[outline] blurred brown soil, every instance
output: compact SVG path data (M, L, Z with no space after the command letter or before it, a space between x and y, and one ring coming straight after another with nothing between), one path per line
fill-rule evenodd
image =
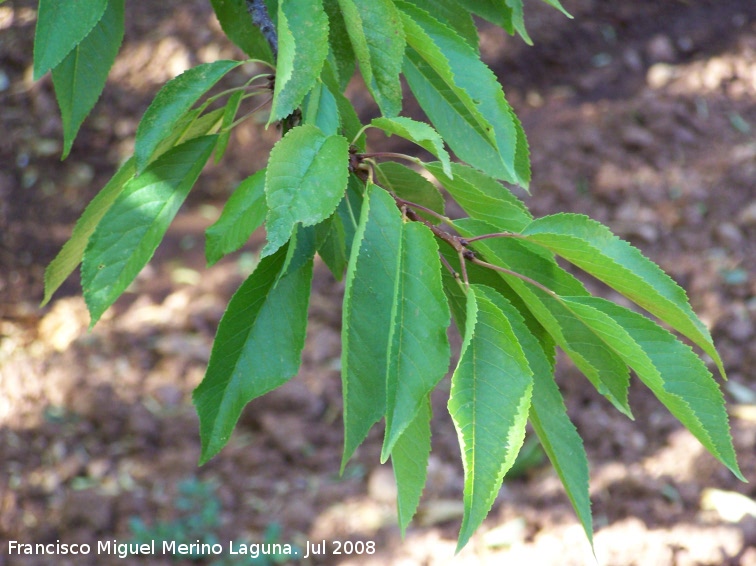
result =
M556 476L548 466L538 465L506 483L486 524L466 548L454 557L455 538L461 516L462 473L454 430L444 407L448 378L434 397L434 452L419 516L402 542L396 524L391 472L379 462L381 430L373 431L341 479L340 305L343 288L321 265L316 269L307 342L299 375L283 388L250 404L226 450L198 469L199 439L190 395L204 373L214 332L228 299L253 264L263 236L256 236L242 252L206 270L203 255L203 233L236 183L261 166L279 133L251 123L237 133L225 161L207 169L154 258L127 293L91 332L76 276L72 276L47 307L40 309L43 270L69 235L76 218L130 150L140 115L162 82L196 63L240 55L224 38L205 0L128 3L126 41L108 86L66 161L60 162L61 127L49 77L33 84L30 70L36 2L10 0L0 7L0 494L0 564L129 564L135 561L100 556L77 560L7 557L5 542L84 542L129 538L132 517L150 523L174 518L177 484L187 476L214 483L222 505L220 539L258 541L271 523L282 525L281 541L304 545L306 540L374 540L379 551L373 557L328 557L312 564L589 564L590 550ZM661 265L687 291L695 309L711 329L730 378L723 386L742 470L752 483L740 483L700 447L637 381L631 389L634 423L614 411L565 360L560 360L558 380L591 459L596 555L604 565L756 565L756 518L720 502L714 489L756 499L756 102L756 4L751 0L608 3L600 0L563 1L574 21L539 3L526 4L533 47L484 25L480 50L498 75L529 136L533 166L532 196L523 196L536 215L565 211L585 213L605 223ZM357 87L352 91L364 118L377 113ZM593 290L618 299L596 283Z

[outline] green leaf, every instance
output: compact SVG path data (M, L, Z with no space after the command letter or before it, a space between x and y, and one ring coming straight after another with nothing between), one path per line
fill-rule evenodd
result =
M428 463L431 446L431 431L430 427L431 413L431 406L428 398L421 403L414 419L407 427L394 445L391 456L398 491L397 496L398 521L404 537L406 529L417 510L418 506L426 480Z
M566 10L563 6L559 0L541 0L551 6L559 10L566 16L571 19L574 17L568 12Z
M506 472L512 466L523 443L533 384L532 371L506 316L487 296L487 292L474 285L469 288L466 318L467 322L459 364L453 375L448 407L456 428L462 453L465 480L464 489L464 514L457 547L458 552L465 545L491 509Z
M202 447L199 464L205 463L225 446L245 405L250 401L287 382L298 370L305 338L309 294L312 275L312 262L307 262L298 269L279 279L288 250L283 248L274 254L263 259L256 269L234 294L219 325L205 377L192 395L199 418Z
M121 193L127 182L135 176L135 165L133 157L125 162L97 195L90 202L76 223L70 238L46 269L44 277L45 285L43 301L40 306L47 304L54 293L80 263L90 237L102 218Z
M512 10L508 5L507 0L457 0L460 4L473 13L505 29L508 33L513 34L514 30L512 22Z
M739 479L746 481L739 470L732 442L723 396L717 384L703 362L689 347L678 340L670 333L642 315L603 299L595 297L564 298L566 305L592 329L596 336L621 357L677 419L688 428L704 447L733 472Z
M224 34L245 53L250 57L271 63L275 63L271 49L267 41L258 27L254 25L246 7L246 0L210 0Z
M386 430L381 459L385 463L401 433L414 419L417 412L430 393L448 371L450 351L446 330L450 322L449 308L443 291L438 254L438 246L431 230L419 222L407 222L402 225L401 257L395 293L392 299L393 319L389 331L389 344L386 386ZM383 328L376 328L376 332L381 332Z
M254 231L263 223L267 210L264 194L265 180L265 170L263 169L241 182L229 198L218 220L206 230L206 257L208 266L212 265L224 256L240 248L247 242Z
M300 268L305 264L312 261L316 252L316 227L312 226L304 227L298 224L289 241L284 265L279 275L279 279Z
M270 154L266 177L266 195L268 210L266 225L268 242L262 252L263 256L271 254L288 240L295 225L299 223L305 226L318 224L333 213L344 194L348 178L348 141L340 135L327 136L313 125L303 125L292 129L275 145Z
M500 231L513 231L518 232L525 228L532 220L532 216L525 205L503 185L491 177L481 172L458 163L452 165L453 178L445 173L439 163L429 163L424 166L432 173L460 206L473 218L485 221Z
M244 95L244 91L240 90L232 93L223 109L223 116L220 128L221 132L216 147L214 159L214 163L218 164L224 155L230 139L232 129L231 127L239 108Z
M423 206L440 214L444 214L445 203L442 195L434 185L419 173L399 163L390 161L379 164L376 168L376 177L382 186L397 196L410 202ZM418 211L420 215L434 223L438 223L438 219L422 211Z
M321 131L327 135L333 135L339 133L341 123L338 106L336 99L327 86L319 81L305 98L303 106L303 123L317 126Z
M402 94L399 76L401 70L405 44L400 15L392 0L339 0L346 27L365 82L384 116L395 116L400 113L402 106Z
M341 89L332 64L326 60L321 78L335 100L340 121L340 132L349 140L353 140L353 144L361 151L365 152L365 143L366 137L363 129L363 125L352 104L347 97L342 94Z
M346 233L342 219L337 210L330 218L316 226L316 239L317 251L338 282L342 280L347 264L348 258L346 244Z
M523 39L528 45L532 45L533 43L527 32L525 27L523 5L522 0L506 0L507 5L510 7L512 15L512 25L514 29Z
M478 32L469 11L462 6L458 0L407 0L447 26L451 28L461 37L477 52L479 39Z
M59 65L62 60L87 36L104 14L108 4L108 0L81 0L74 2L62 2L58 0L40 0L37 15L34 46L34 69L33 76L34 80L38 80L49 70Z
M387 117L380 117L372 120L369 126L381 129L388 135L397 135L414 143L422 147L441 161L444 171L448 176L452 176L450 158L444 147L443 141L438 133L430 126L422 122L418 122L409 118L403 117L385 118Z
M453 76L453 83L469 95L477 111L485 117L486 132L494 142L494 146L497 151L497 160L493 163L485 163L479 158L474 162L465 157L450 143L451 148L463 159L472 165L496 177L515 183L527 186L527 180L519 177L515 163L517 147L517 128L514 121L512 108L506 100L500 84L494 74L480 59L476 51L453 31L425 13L406 3L399 3L403 11L408 14L446 58L448 63L437 66L436 71L440 73L448 66ZM447 142L461 134L447 135L438 127L439 131ZM411 40L408 32L408 41L419 53L421 48ZM504 176L496 170L503 169ZM432 64L434 59L425 59ZM413 37L419 37L416 30Z
M63 160L68 155L79 128L97 101L105 85L109 71L116 57L123 37L124 27L124 0L110 0L104 13L101 18L87 36L64 58L62 62L52 69L52 76L57 99L60 106L64 137Z
M497 272L522 300L533 315L601 394L605 396L621 412L632 418L627 396L629 385L629 372L626 364L608 348L596 341L590 329L563 305L554 294L565 296L587 296L587 292L579 281L558 266L553 257L541 255L536 245L513 238L495 238L474 242L474 247L488 262L509 270L513 273ZM455 221L455 228L465 237L490 233L495 230L484 222L470 219ZM552 292L547 292L522 277L544 286Z
M383 190L369 184L366 190L358 227L354 240L346 278L342 317L342 386L344 401L344 451L342 461L342 471L356 449L366 437L371 427L385 414L386 398L387 355L390 345L388 330L393 320L392 305L399 271L402 233L402 219L393 199Z
M551 361L544 351L541 343L531 332L523 319L519 310L488 289L483 288L485 295L506 315L522 348L533 374L534 384L529 419L545 451L553 465L578 516L589 540L592 544L592 527L591 506L589 494L589 472L587 456L581 439L575 427L568 417L562 396L554 380L554 369Z
M95 324L102 314L122 293L151 258L171 222L203 168L215 144L217 136L204 136L184 143L167 152L145 170L142 175L130 180L97 225L84 253L81 272L84 297L91 316L91 327Z
M210 63L202 64L190 69L166 83L157 94L142 118L137 129L135 143L135 155L138 175L144 170L161 141L168 137L184 115L203 94L214 85L227 73L242 63L235 61L220 60Z
M605 283L642 307L700 346L716 363L723 377L725 373L722 362L714 346L709 332L690 307L685 291L655 264L643 256L639 250L613 235L607 227L585 216L565 213L544 217L536 220L523 230L522 234L527 240L543 246Z
M274 96L269 120L269 124L287 117L299 107L305 95L311 90L320 74L329 51L328 36L328 18L323 8L322 0L297 0L296 2L288 1L280 1L278 7L278 33L279 45Z
M344 17L339 6L338 0L324 0L324 8L328 16L329 22L329 43L330 47L329 58L335 72L337 83L339 87L337 90L342 91L346 88L355 70L355 55L351 43Z

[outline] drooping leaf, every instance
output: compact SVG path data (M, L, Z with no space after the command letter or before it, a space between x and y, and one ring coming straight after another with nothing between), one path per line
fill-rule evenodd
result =
M598 297L564 298L567 307L575 312L593 331L597 337L621 357L679 421L689 429L702 445L726 466L740 479L746 481L739 470L729 430L728 419L723 396L716 382L702 360L689 347L678 340L670 333L642 315Z
M392 305L400 264L402 222L401 215L390 195L381 189L369 184L364 199L358 228L354 240L346 278L342 317L342 386L344 401L344 451L342 461L342 472L346 463L367 435L371 427L386 413L386 398L387 354L390 346L388 330L392 322Z
M275 63L270 46L258 27L254 25L248 12L246 0L210 0L224 34L245 53L251 58L265 61L271 64Z
M288 240L295 225L299 223L305 226L314 225L326 219L334 212L346 189L348 177L348 141L340 135L327 136L313 125L302 125L291 130L275 145L270 154L267 170L265 191L268 208L266 224L268 242L262 252L263 256L271 254Z
M425 60L443 77L447 65L453 77L453 82L456 87L465 91L477 111L485 117L486 132L491 140L496 151L496 162L485 164L479 156L474 162L465 157L450 142L450 147L463 159L472 165L496 177L527 187L527 180L519 177L515 163L517 147L517 129L514 121L512 108L506 100L500 84L494 74L480 59L477 53L461 38L453 31L422 11L407 3L398 2L406 16L404 20L407 26L407 16L413 20L415 26L409 25L413 30L413 34L407 33L408 42L418 53L425 52ZM420 47L417 41L424 34L447 60L439 65L433 58L428 57L434 49L427 47ZM437 124L437 128L447 142L461 135L461 131L446 135ZM419 34L418 27L423 31Z
M278 5L278 31L279 47L274 94L269 123L280 120L288 116L299 107L305 95L313 88L320 73L329 51L328 36L328 18L323 8L322 0L282 0Z
M39 80L46 72L59 65L63 60L91 31L106 11L108 0L81 0L74 2L62 2L58 0L40 0L37 13L37 20L35 32L33 74L34 80Z
M438 163L430 163L425 166L438 180L460 206L473 218L485 221L500 231L512 231L519 232L532 221L532 216L525 205L503 185L494 179L481 172L458 163L452 164L453 178L449 176Z
M225 446L245 405L250 401L287 382L298 370L304 344L312 269L312 262L307 262L298 269L278 279L286 257L287 249L283 248L263 259L256 269L234 294L219 325L205 377L193 394L193 399L200 421L202 448L200 459L201 464L209 460Z
M376 170L376 178L382 186L397 196L407 201L423 206L440 214L444 214L445 203L442 195L434 185L419 173L397 162L388 161L377 165ZM418 213L433 223L437 223L438 219L418 209Z
M120 194L126 184L135 174L135 163L133 157L125 162L97 195L90 202L76 223L70 238L46 269L44 278L45 282L44 296L41 306L47 304L54 293L80 263L89 238L107 211Z
M405 40L399 13L392 0L338 0L340 5L346 26L364 81L384 116L397 116L402 109L402 95L399 75L401 70L405 44Z
M581 439L575 427L569 419L562 397L554 379L554 368L541 343L530 331L521 315L521 311L486 288L482 288L485 295L492 302L505 314L520 344L533 374L534 383L529 418L530 422L561 481L591 544L593 532L589 491L589 473L587 456Z
M202 95L231 70L242 63L237 61L220 60L210 63L202 64L190 69L166 83L157 94L143 116L137 128L135 143L135 154L137 170L139 174L144 170L161 141L169 136L182 117Z
M404 537L406 529L417 510L418 506L426 480L428 463L431 446L431 431L430 427L431 413L430 402L427 398L420 406L413 421L406 428L395 444L391 454L391 458L397 485L397 507L399 524Z
M444 148L443 140L440 135L430 126L422 122L418 122L409 118L403 117L385 118L387 117L380 117L372 120L371 126L382 130L388 135L397 135L414 143L422 147L441 161L444 171L448 176L452 176L450 157Z
M450 321L450 313L443 290L438 253L438 246L430 229L418 222L407 222L402 225L401 257L395 292L392 298L393 319L389 331L389 344L386 386L386 430L381 459L385 463L401 433L414 419L416 414L431 392L448 371L450 351L446 331Z
M51 72L63 124L64 142L62 158L67 157L80 126L97 101L105 85L108 74L120 47L124 31L124 0L110 0L103 15L86 37L81 40Z
M628 403L629 371L624 361L608 348L595 340L590 329L563 305L554 294L565 296L587 296L587 292L579 281L558 266L552 257L544 257L532 244L512 238L495 238L474 242L475 249L488 262L507 269L512 273L497 272L522 300L532 314L600 393L606 397L621 412L632 418L632 413ZM455 227L465 238L496 231L484 222L471 219L463 219L455 222ZM544 291L537 284L545 287L549 292Z
M146 169L143 174L130 180L104 215L95 229L84 252L81 272L84 297L91 316L91 325L95 324L102 314L122 293L151 258L171 222L203 168L214 146L217 136L204 136L184 143L168 151Z
M480 525L490 510L506 472L514 462L523 442L533 386L532 371L507 318L501 310L488 299L485 292L473 284L468 291L467 320L460 361L453 375L448 407L456 428L461 448L465 479L464 492L464 513L457 549L461 549Z
M645 309L700 346L716 363L722 375L726 376L721 359L714 346L709 332L690 307L685 291L654 263L643 256L639 250L612 234L607 227L583 215L562 213L537 219L521 232L528 241L542 245L608 285Z
M224 256L240 248L247 242L254 231L261 226L267 212L264 193L265 181L265 170L263 169L242 181L229 198L218 220L206 230L206 257L208 265L212 265Z

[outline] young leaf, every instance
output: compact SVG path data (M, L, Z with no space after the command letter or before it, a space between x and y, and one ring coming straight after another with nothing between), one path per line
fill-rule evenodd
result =
M679 421L689 429L702 445L726 466L740 479L745 481L738 467L730 435L727 415L722 394L717 384L703 362L689 347L678 340L673 335L642 315L598 297L564 298L566 305L592 329L596 336L621 357Z
M270 46L258 27L254 25L247 10L246 0L210 0L213 8L223 31L229 39L251 58L265 61L271 64L275 63Z
M422 122L418 122L409 118L403 117L385 118L387 117L380 117L372 120L371 126L382 130L388 135L397 135L414 143L422 147L440 160L443 165L443 170L448 176L452 176L451 164L449 156L445 149L440 135L430 126Z
M563 399L555 382L553 365L539 341L531 332L523 319L519 310L488 289L482 288L486 297L498 307L507 317L520 344L533 374L534 384L529 419L544 449L556 471L591 543L593 534L589 488L589 471L587 457L582 440L567 414Z
M64 143L62 158L67 157L80 126L97 101L105 85L108 74L118 52L124 34L124 0L110 0L103 15L86 37L71 50L61 63L52 69L52 77L63 123Z
M413 420L406 428L395 444L391 454L391 458L397 485L397 503L398 519L403 537L412 518L415 514L426 482L428 461L431 448L431 431L430 427L431 413L430 399L425 399L421 404Z
M127 182L134 177L136 169L133 156L125 162L97 195L90 202L76 223L70 238L46 269L44 277L45 284L44 297L41 306L47 304L54 293L80 263L88 241L102 218L121 193Z
M504 186L496 180L481 172L458 163L452 165L453 178L445 172L438 162L424 165L438 180L470 217L485 221L500 231L511 231L518 232L526 227L532 220L532 215L524 204Z
M450 351L446 330L450 321L450 313L443 290L438 255L438 246L432 233L425 225L417 222L407 222L402 225L401 257L395 293L392 298L393 318L389 331L389 340L386 405L386 430L381 459L385 463L391 452L394 444L407 426L412 422L421 405L448 370Z
M348 178L348 141L340 135L327 136L313 125L302 125L291 130L275 145L270 154L267 170L265 188L268 210L266 225L268 242L262 252L263 256L271 254L287 241L297 223L307 226L317 224L331 215L344 195Z
M202 64L190 69L166 83L157 94L143 116L137 128L135 143L135 156L138 175L144 170L158 146L173 130L182 117L203 94L214 85L227 73L242 63L235 61L220 60L210 63Z
M465 480L464 489L464 515L457 545L458 551L464 546L489 512L500 487L505 473L512 465L523 442L533 386L532 372L520 345L505 314L489 300L482 289L474 285L468 291L465 334L459 363L453 375L448 407L456 428L462 453Z
M386 413L386 381L389 345L389 330L392 322L392 305L400 264L402 219L393 199L383 190L368 183L346 277L342 316L342 386L344 402L344 449L341 470L367 435L371 427Z
M402 94L399 76L401 70L405 43L399 12L391 0L338 0L340 5L346 26L364 81L384 116L396 116L402 109Z
M690 307L685 291L654 263L643 256L639 250L613 235L607 227L583 215L562 213L537 219L521 232L527 240L543 246L597 278L639 305L697 344L714 360L723 377L725 373L721 359L714 346L709 332Z
M298 370L305 338L309 294L312 275L312 261L307 262L298 269L279 279L288 250L283 248L274 254L263 259L256 269L234 294L219 325L205 377L192 395L199 418L202 447L199 464L205 463L225 446L245 405L250 401L287 382Z
M265 217L267 210L264 193L265 181L265 170L263 169L241 182L229 198L218 220L206 230L206 257L208 266L212 265L224 256L238 249L248 241L254 230L261 226Z
M305 95L311 90L320 74L329 51L328 38L328 18L323 8L322 0L299 0L295 1L281 1L278 5L278 33L279 45L274 96L269 120L269 124L287 117L299 107Z
M108 5L108 0L80 0L76 2L62 2L58 0L40 0L37 14L34 47L33 79L38 80L49 70L59 65L62 60L89 34L103 15Z
M444 214L445 203L442 195L434 185L419 173L397 162L388 161L380 164L376 167L376 176L381 185L395 195L410 202L423 206L440 214ZM418 214L437 224L438 219L420 210Z
M130 180L97 225L84 253L81 272L84 297L91 316L91 327L95 324L102 314L122 293L151 258L171 222L203 168L215 144L217 136L204 136L184 143L165 153L139 176Z

